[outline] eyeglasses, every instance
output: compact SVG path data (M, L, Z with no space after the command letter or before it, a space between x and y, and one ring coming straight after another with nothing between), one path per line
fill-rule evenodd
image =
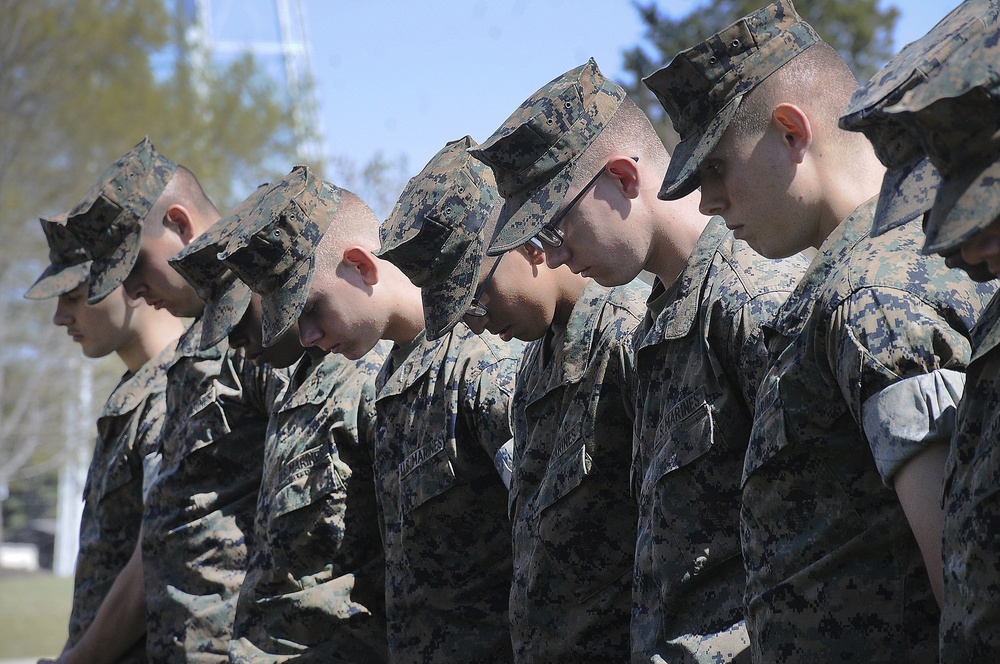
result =
M483 282L479 285L469 306L466 311L466 315L478 318L486 316L488 312L488 308L479 301L493 277L503 255L502 253L494 263Z
M587 183L569 203L562 210L558 212L537 232L536 237L546 244L554 248L560 247L564 241L564 237L557 227L562 222L565 217L586 193L590 188L594 186L602 174L604 174L607 168L606 163ZM638 162L639 157L632 157L633 161Z

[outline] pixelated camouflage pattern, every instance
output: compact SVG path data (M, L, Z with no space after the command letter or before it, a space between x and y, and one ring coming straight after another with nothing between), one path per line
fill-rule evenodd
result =
M514 440L510 508L513 530L514 571L509 610L515 662L628 662L631 580L637 510L629 488L632 415L631 392L631 337L641 319L649 286L639 281L610 290L590 280L573 309L565 329L552 331L528 346L518 372L513 401Z
M123 283L134 265L140 248L142 223L176 170L176 164L158 152L150 139L146 137L108 167L68 214L67 227L87 250L92 260L88 303L93 304L101 300Z
M511 438L510 401L523 344L516 341L505 343L490 335L476 336L466 326L458 326L437 341L427 341L422 333L406 346L394 348L376 381L377 439L375 445L375 478L386 557L386 596L390 660L396 663L492 663L512 661L507 605L512 573L508 492L493 464L498 450Z
M718 216L709 221L680 276L669 287L656 279L645 316L635 336L635 412L632 484L639 503L632 611L632 663L647 663L654 654L670 662L740 662L749 660L748 639L743 619L744 574L739 537L740 482L757 390L769 362L760 326L770 322L806 268L804 259L767 260L754 252L745 242L734 239Z
M266 183L259 186L250 196L213 224L168 261L172 268L185 278L206 305L201 318L203 327L200 347L204 349L214 346L222 341L242 319L250 303L251 291L219 257L243 219L260 201L267 189Z
M296 322L308 296L314 265L315 250L340 206L342 189L316 177L307 166L296 166L280 181L270 186L251 209L244 214L230 236L226 248L219 256L253 291L261 295L263 344L269 347Z
M601 73L592 57L588 62L552 80L522 103L518 108L487 141L469 151L492 169L500 195L505 199L498 222L500 229L488 247L489 255L498 255L527 241L558 211L571 184L577 159L605 128L625 98L624 90Z
M746 94L775 71L810 46L821 41L814 29L797 14L791 0L779 0L750 14L697 45L677 54L668 65L644 78L643 82L655 95L665 110L681 140L674 150L659 193L660 199L673 200L686 196L700 185L699 167L720 140Z
M231 351L225 344L200 351L201 324L199 319L179 339L174 361L167 371L166 418L161 438L162 465L158 477L149 488L143 518L142 550L146 591L147 651L152 662L227 662L237 596L247 564L247 544L251 538L262 472L264 442L269 413L288 380L286 374L264 367L256 367L240 352Z
M1000 608L996 600L1000 591L1000 549L997 524L1000 517L1000 296L995 296L973 330L973 358L968 367L966 388L959 409L956 430L947 464L944 500L946 515L943 538L944 588L942 607L940 652L942 664L1000 661Z
M981 34L997 20L998 8L996 0L966 0L953 10L924 36L906 46L863 86L854 93L847 109L839 122L842 129L864 132L873 145L879 158L887 168L878 202L872 234L876 236L922 214L930 209L940 178L933 164L927 160L917 136L912 136L906 125L885 110L901 100L908 91L921 85L959 46Z
M470 136L447 143L407 185L387 220L380 227L381 248L376 254L397 266L421 291L427 339L432 340L439 338L458 323L470 305L479 279L485 244L494 233L500 199L491 170L469 154L468 149L477 145Z
M89 258L85 250L65 227L66 214L51 218L40 218L41 225L49 250L49 265L24 295L25 298L39 300L60 296L74 290L89 278L90 268Z
M963 371L971 356L970 330L997 287L971 282L961 270L947 270L942 259L918 254L923 235L916 219L873 239L869 235L876 201L864 202L829 236L765 336L773 362L760 387L744 473L742 522L744 561L748 576L746 608L755 661L810 662L821 661L936 662L939 612L922 557L891 482L901 463L885 463L885 459L900 459L899 450L881 447L866 438L862 425L862 406L869 398L901 380L943 369Z
M170 346L148 361L134 373L127 373L109 397L97 421L98 432L84 490L84 508L80 526L79 547L76 563L72 611L70 615L68 645L73 646L78 642L93 621L101 604L118 575L131 557L138 541L143 512L144 458L158 452L160 435L165 415L166 370L173 359L174 347ZM131 663L146 662L146 642L142 638L118 661Z
M385 614L384 557L378 522L370 443L373 439L375 378L387 355L388 344L381 344L356 362L331 353L316 361L306 353L295 368L290 385L271 417L265 449L263 479L257 508L254 543L249 549L250 561L237 606L230 660L236 662L284 661L304 657L325 662L376 662L388 660Z
M995 192L995 184L1000 174L1000 122L996 119L1000 106L1000 30L994 20L985 33L970 39L947 54L947 58L917 86L907 91L900 102L888 108L886 112L905 125L919 138L928 157L941 173L942 181L927 218L925 252L950 252L994 220L1000 212L1000 199Z

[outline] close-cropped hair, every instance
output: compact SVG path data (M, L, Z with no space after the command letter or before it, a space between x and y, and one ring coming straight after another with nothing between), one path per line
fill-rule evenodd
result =
M190 170L182 166L178 166L144 221L144 233L157 237L163 230L162 219L170 205L182 205L201 218L217 218L219 213L217 208L208 196L197 178Z
M608 124L580 156L574 174L573 186L581 186L605 165L609 156L615 153L626 153L630 156L659 166L665 171L669 162L669 155L645 112L626 96Z
M340 204L332 218L317 249L317 257L325 264L334 265L340 262L341 254L348 245L360 245L373 252L379 248L379 221L376 215L360 197L346 189L342 189Z

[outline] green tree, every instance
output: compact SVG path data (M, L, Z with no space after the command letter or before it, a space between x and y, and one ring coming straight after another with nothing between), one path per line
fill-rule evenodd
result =
M623 85L631 97L647 112L664 142L672 149L678 139L658 102L641 82L641 78L666 65L676 53L694 45L762 6L762 0L707 0L685 17L671 18L654 3L636 3L635 7L645 26L644 44L624 52L624 67L631 77ZM811 0L799 2L795 9L817 30L821 37L842 55L860 81L868 80L893 54L893 34L900 10L892 6L880 10L880 0Z

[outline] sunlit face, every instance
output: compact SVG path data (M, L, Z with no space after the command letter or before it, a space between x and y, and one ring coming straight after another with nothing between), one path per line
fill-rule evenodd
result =
M360 359L379 342L387 328L387 320L377 314L376 308L372 306L373 290L361 281L356 272L342 262L334 269L323 269L318 265L312 277L309 294L298 321L300 343L304 347L317 347L327 352L338 353L352 360Z
M254 292L247 310L240 321L229 334L228 339L231 347L241 349L255 365L267 364L277 368L284 368L292 365L300 358L304 350L299 341L299 333L297 323L293 325L270 346L264 347L262 337L262 320L261 297Z
M554 270L532 263L525 248L516 248L496 259L487 258L479 280L480 286L485 279L493 261L502 258L490 281L483 290L479 301L486 309L486 316L464 316L465 323L478 335L487 330L507 341L513 338L529 341L541 338L553 323L558 303L558 293L553 277Z
M164 308L174 315L180 317L192 317L200 315L203 305L196 292L186 280L166 262L184 248L184 244L180 237L167 227L158 237L151 237L144 232L137 259L131 271L124 281L124 286L130 297L134 299L142 298L150 305L157 309Z
M722 216L735 238L744 240L758 253L769 258L784 258L821 243L816 225L809 221L809 216L796 201L797 196L793 182L796 171L787 151L780 144L782 134L771 127L759 138L740 137L731 129L726 131L715 148L700 165L701 193L700 210L702 214Z
M122 348L135 334L131 327L132 309L127 302L127 296L121 285L95 305L87 305L88 289L87 281L71 291L58 297L53 323L65 327L72 340L80 344L84 355L91 358L103 357Z
M958 267L965 270L972 278L978 281L987 281L994 278L1000 277L1000 219L998 219L961 244L959 252L951 255L946 260L947 265L953 268Z

